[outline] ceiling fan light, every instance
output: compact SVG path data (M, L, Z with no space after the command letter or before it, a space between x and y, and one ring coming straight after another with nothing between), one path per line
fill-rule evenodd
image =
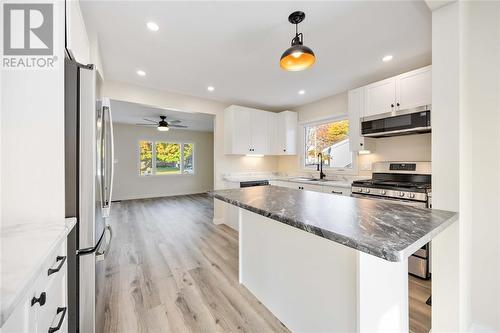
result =
M309 47L302 45L294 45L289 48L285 51L281 57L280 62L280 67L285 70L290 71L299 71L304 70L312 66L315 62L315 56L313 51Z
M160 131L169 131L169 127L167 126L161 126L161 125L157 127L157 130Z

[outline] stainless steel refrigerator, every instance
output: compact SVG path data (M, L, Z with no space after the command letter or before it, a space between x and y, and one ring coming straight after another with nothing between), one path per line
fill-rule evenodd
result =
M65 183L66 217L77 217L77 224L68 239L68 328L70 332L92 333L102 331L104 310L102 293L104 285L104 261L110 245L112 236L111 228L107 223L110 212L113 176L113 130L109 98L96 99L96 73L93 65L82 65L66 58L65 63Z

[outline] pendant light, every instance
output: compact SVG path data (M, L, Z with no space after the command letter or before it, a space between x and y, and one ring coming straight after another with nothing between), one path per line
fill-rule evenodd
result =
M310 67L314 64L315 60L315 56L313 51L308 47L303 44L303 34L298 32L298 24L303 21L305 17L305 13L301 11L296 11L289 15L288 20L290 23L295 24L296 32L295 36L291 42L291 47L286 50L282 55L280 61L280 67L285 70L290 71L299 71L304 70Z

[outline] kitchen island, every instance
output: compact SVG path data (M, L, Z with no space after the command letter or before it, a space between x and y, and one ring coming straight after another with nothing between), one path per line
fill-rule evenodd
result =
M263 186L250 188L225 190L212 192L214 198L239 207L239 280L290 329L295 332L314 331L345 332L408 332L408 257L458 219L458 213L426 209L384 201L369 200L272 186Z

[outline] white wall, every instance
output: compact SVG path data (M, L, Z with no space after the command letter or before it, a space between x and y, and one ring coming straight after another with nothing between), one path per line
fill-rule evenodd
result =
M144 104L161 108L171 108L187 112L197 112L215 115L214 138L214 185L215 189L220 189L225 188L227 184L223 181L223 174L234 172L259 171L276 171L278 168L278 158L273 156L267 156L263 158L226 155L224 153L224 139L223 141L224 127L223 110L229 105L221 102L149 88L123 83L105 80L102 87L103 95L114 99Z
M500 169L500 135L498 130L500 123L500 2L469 1L452 3L433 11L433 109L440 112L433 115L433 204L435 208L459 210L461 220L433 241L433 331L500 331L500 249L499 245L500 231L500 216L498 208L500 202L498 173Z
M115 124L114 128L115 140L115 174L113 192L113 200L120 200L167 196L200 193L213 189L213 133L207 132L184 130L173 130L166 132L159 132L154 128L123 124ZM194 163L195 171L194 175L161 175L139 176L139 142L142 140L179 142L194 143Z
M500 213L499 209L500 197L498 190L500 165L500 2L460 2L461 53L460 68L460 205L461 220L460 239L462 253L471 251L464 259L463 265L466 284L461 287L470 287L470 296L465 297L464 301L470 301L470 316L473 330L477 330L481 327L500 332ZM491 184L492 178L497 182L496 187Z
M6 226L25 222L40 223L57 220L64 222L65 201L64 196L64 47L64 3L59 1L45 1L54 4L54 53L59 59L54 70L2 70L0 75L1 95L1 198L1 225Z
M374 139L368 139L372 148L372 154L358 156L358 167L357 174L364 176L370 176L372 171L364 171L362 166L366 165L371 166L371 163L379 161L392 161L396 160L409 161L431 161L431 134L418 134L413 135ZM294 110L298 112L299 123L305 123L342 115L347 115L347 109L348 101L347 92L334 95L318 101L304 105ZM298 155L296 156L284 156L279 158L279 172L295 173L301 172L300 159Z
M432 35L433 51L432 100L433 108L432 123L433 129L433 194L432 203L434 208L455 211L459 211L459 133L458 102L459 92L458 77L459 53L458 3L453 3L433 12L433 30ZM466 316L461 316L459 306L468 302L460 301L459 270L459 248L457 243L459 227L461 220L446 230L433 240L432 264L433 280L433 290L432 323L433 331L440 332L458 332L460 327L459 318L467 321Z

